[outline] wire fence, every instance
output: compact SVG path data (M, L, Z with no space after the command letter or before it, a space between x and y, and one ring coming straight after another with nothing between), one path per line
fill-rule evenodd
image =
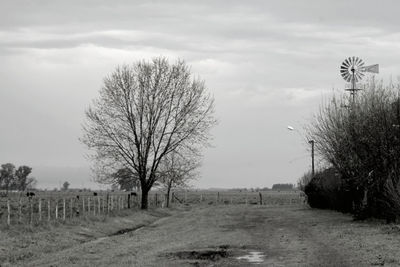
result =
M91 196L85 195L79 195L73 196L69 195L59 196L52 194L45 196L21 196L11 194L10 196L0 198L0 224L5 224L9 225L18 224L37 224L46 221L65 221L69 219L90 216L99 216L108 215L117 211L137 207L139 206L139 196L128 194L96 194Z
M38 192L29 196L18 193L12 193L5 197L0 197L0 225L30 224L34 225L44 222L65 221L75 218L79 218L91 216L106 216L111 214L115 214L119 211L135 208L140 208L141 198L141 194L124 192L118 193L95 193L77 194L58 192L52 192L42 193ZM291 192L287 193L283 192L275 193L265 192L229 192L193 191L186 191L176 191L171 193L169 197L169 205L182 204L215 204L242 204L273 205L280 205L301 204L305 200L299 192ZM166 207L167 199L167 195L161 192L150 192L148 200L148 207Z
M261 192L244 192L226 191L222 192L200 191L177 191L179 192L172 192L171 203L177 202L189 204L201 203L212 204L247 204L270 205L280 205L303 204L305 199L301 191L289 191L273 192L269 191Z

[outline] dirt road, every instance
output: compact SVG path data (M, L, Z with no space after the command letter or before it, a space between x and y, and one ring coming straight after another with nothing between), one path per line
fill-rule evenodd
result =
M236 205L204 206L190 207L171 216L162 218L149 225L124 234L100 238L50 254L42 255L25 262L18 262L22 266L252 266L256 264L260 266L364 266L375 265L396 266L400 265L400 257L396 254L400 247L399 231L394 230L393 226L386 226L376 222L362 223L352 221L350 216L330 211L313 210L300 206L277 206L276 207Z

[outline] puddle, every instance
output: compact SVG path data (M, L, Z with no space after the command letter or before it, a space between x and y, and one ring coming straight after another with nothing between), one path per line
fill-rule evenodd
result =
M136 231L146 226L147 225L141 224L135 227L131 228L122 229L110 235L111 236L121 235L131 232Z
M204 260L218 261L220 258L224 258L227 257L227 251L223 250L217 251L208 250L204 251L184 251L175 253L175 256L181 259L185 259Z
M250 263L253 263L258 264L264 262L263 256L264 258L264 256L262 252L252 251L253 252L249 252L249 254L240 257L236 257L236 259L241 260L246 260Z
M169 255L180 259L197 260L206 260L217 261L223 258L225 258L229 256L225 246L222 246L217 249L209 250L199 250L185 251L181 251L173 253L169 253L171 254Z

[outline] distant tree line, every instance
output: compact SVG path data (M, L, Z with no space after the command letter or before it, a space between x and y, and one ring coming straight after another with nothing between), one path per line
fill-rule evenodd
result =
M281 184L273 184L272 189L273 190L293 190L294 188L294 184L288 183L285 183Z
M22 191L29 188L33 188L36 184L36 179L32 177L28 177L32 171L32 168L24 165L17 168L14 164L11 163L1 164L0 171L0 190L7 190L5 191L16 190Z
M382 82L376 82L372 80L366 86L365 90L358 92L354 102L348 96L334 97L326 104L322 106L308 130L309 134L308 138L314 140L316 149L323 158L327 164L326 169L317 173L305 187L305 192L308 196L309 204L314 207L325 208L331 208L346 212L351 212L357 218L361 219L371 217L385 218L389 221L395 221L400 214L400 110L399 85L395 89L393 85L384 86Z

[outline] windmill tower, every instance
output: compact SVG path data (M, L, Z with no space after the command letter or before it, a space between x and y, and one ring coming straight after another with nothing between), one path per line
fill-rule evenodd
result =
M350 82L351 87L344 90L349 91L354 103L355 97L356 92L363 89L357 88L357 82L361 80L365 75L366 72L371 73L379 73L379 64L370 65L368 66L364 66L365 64L362 59L353 56L345 59L340 67L340 71L341 75L345 81Z

